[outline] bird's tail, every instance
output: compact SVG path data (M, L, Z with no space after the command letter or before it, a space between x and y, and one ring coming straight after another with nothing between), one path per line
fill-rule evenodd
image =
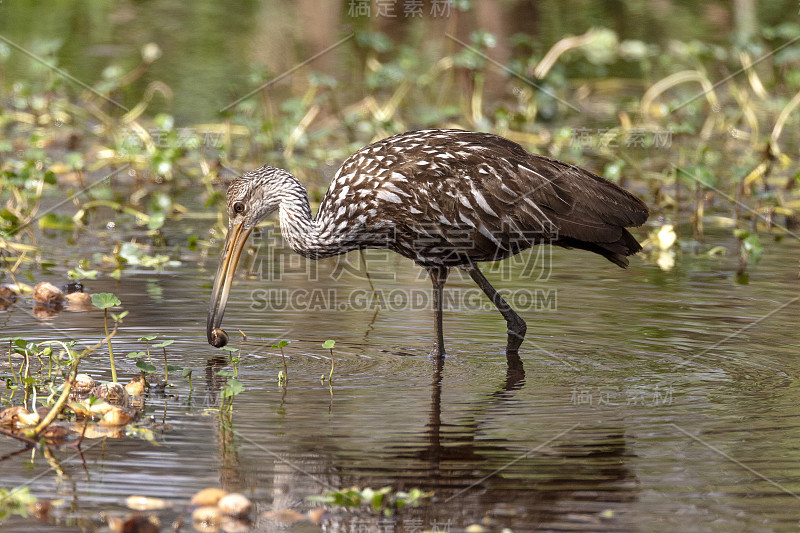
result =
M627 257L640 251L643 248L632 234L623 228L621 236L617 241L611 242L596 242L584 241L568 237L559 239L554 244L567 248L573 248L587 250L601 255L622 268L627 268L629 261Z

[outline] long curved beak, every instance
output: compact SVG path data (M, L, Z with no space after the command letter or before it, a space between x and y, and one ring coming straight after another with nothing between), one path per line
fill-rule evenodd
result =
M210 345L221 347L227 344L227 334L220 328L230 292L234 273L246 241L253 229L245 229L243 223L230 226L214 282L207 320L207 338Z

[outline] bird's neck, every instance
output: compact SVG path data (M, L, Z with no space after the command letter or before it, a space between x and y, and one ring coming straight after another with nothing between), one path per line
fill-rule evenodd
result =
M283 237L293 251L308 258L317 259L338 255L359 247L350 242L346 233L332 232L332 227L325 218L324 213L318 213L316 220L312 217L307 191L303 185L292 176L283 189L278 209L280 226Z

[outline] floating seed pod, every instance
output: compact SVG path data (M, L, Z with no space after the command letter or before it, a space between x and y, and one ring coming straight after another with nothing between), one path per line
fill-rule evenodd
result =
M63 304L65 300L65 296L62 290L48 282L41 282L34 287L33 296L35 302L52 306L55 306Z
M105 426L117 427L126 425L132 422L135 418L128 411L117 406L113 406L112 409L106 412L99 424Z
M241 494L237 493L231 493L226 495L219 500L217 505L222 513L228 516L239 518L246 517L250 513L252 506L250 500Z
M72 385L72 390L75 395L80 396L88 396L96 386L95 380L87 374L77 374Z
M190 505L199 507L206 506L216 506L222 498L228 494L227 492L221 489L212 487L204 489L195 494L190 501Z
M121 383L115 382L105 383L95 387L92 392L95 397L106 400L110 403L118 405L127 405L128 394L125 388Z
M126 390L129 396L140 396L144 394L145 388L145 379L141 376L135 376L125 387Z
M40 420L38 413L31 413L23 406L16 406L5 409L0 413L0 426L13 427L27 427L38 424Z

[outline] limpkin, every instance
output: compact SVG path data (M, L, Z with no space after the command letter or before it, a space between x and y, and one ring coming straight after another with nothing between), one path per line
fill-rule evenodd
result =
M294 251L310 259L322 259L358 249L389 249L415 261L427 270L433 286L435 354L443 357L442 302L443 288L451 267L463 268L500 311L508 324L507 355L516 357L526 331L526 324L484 277L476 263L509 257L536 244L546 243L596 252L624 269L630 256L642 248L626 228L642 225L648 217L648 208L641 200L617 185L589 171L555 159L529 153L519 145L498 135L450 129L429 129L398 134L363 147L347 159L337 171L321 203L316 218L312 218L307 191L291 173L268 165L243 174L231 183L227 192L229 227L214 284L207 322L207 342L219 348L227 343L227 334L220 328L235 269L248 236L265 217L278 210L282 236Z

